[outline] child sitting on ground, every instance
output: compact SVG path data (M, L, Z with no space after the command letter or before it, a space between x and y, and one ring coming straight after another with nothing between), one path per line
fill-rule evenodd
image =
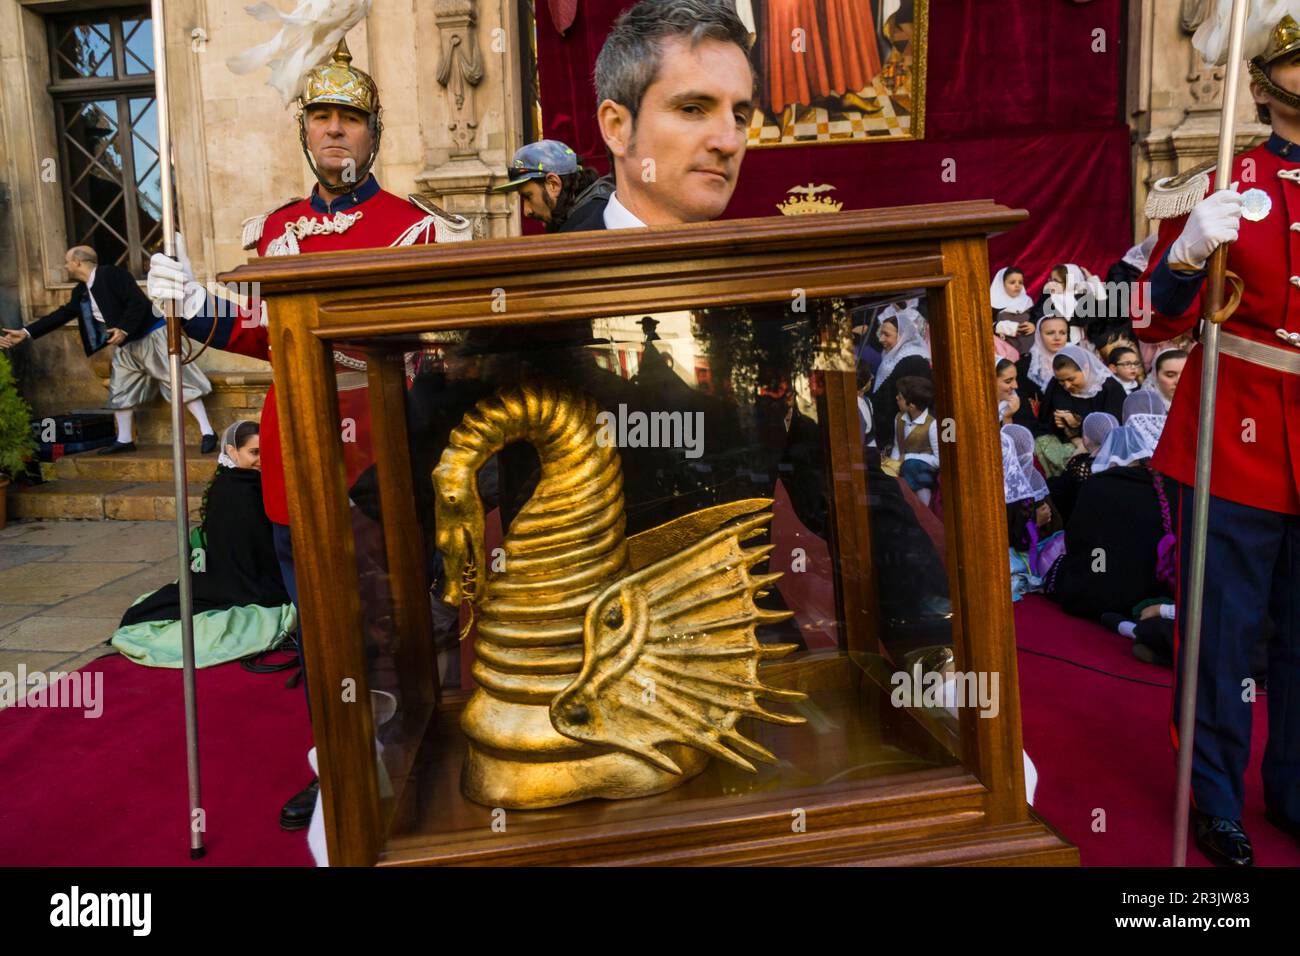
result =
M1127 346L1119 346L1110 351L1106 359L1107 365L1112 374L1128 394L1141 387L1143 368L1141 358L1136 350Z
M937 424L931 412L933 400L933 386L931 381L921 376L905 376L899 380L897 388L897 404L899 409L894 428L895 439L889 462L883 466L889 474L900 475L925 507L930 505L933 491L938 485L939 453Z
M1001 437L1013 600L1017 601L1026 593L1041 590L1043 576L1064 550L1063 523L1052 501L1043 478L1033 467L1033 439L1026 429L1014 425L1004 427Z

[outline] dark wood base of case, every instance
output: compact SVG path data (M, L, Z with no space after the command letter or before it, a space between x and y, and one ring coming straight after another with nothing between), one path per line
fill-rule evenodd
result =
M768 676L778 685L805 688L819 705L813 721L792 728L751 723L747 730L779 756L780 763L752 775L712 760L701 775L664 794L627 801L590 800L545 810L503 810L480 805L464 797L459 785L465 746L457 700L446 701L434 719L407 776L397 779L388 836L379 865L1078 865L1077 850L1023 808L1011 819L998 820L991 794L920 722L925 715L893 706L887 690L841 655L813 655L772 666Z

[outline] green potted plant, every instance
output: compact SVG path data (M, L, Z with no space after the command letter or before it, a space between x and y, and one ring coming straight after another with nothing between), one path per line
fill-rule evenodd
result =
M7 515L6 499L7 489L13 475L23 472L27 461L36 453L37 447L31 431L31 410L20 394L7 356L0 353L0 530L5 527Z

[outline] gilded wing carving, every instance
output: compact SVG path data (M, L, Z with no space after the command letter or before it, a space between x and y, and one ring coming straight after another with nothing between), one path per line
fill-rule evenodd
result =
M681 773L679 766L658 747L667 743L686 744L752 772L750 758L775 763L775 755L736 730L736 723L746 715L781 724L802 724L804 718L766 710L759 699L791 702L806 699L805 694L764 685L759 675L759 661L786 656L796 645L763 645L755 637L755 627L788 619L791 612L766 611L755 604L755 598L781 574L752 574L751 569L766 558L773 546L745 548L741 543L762 534L773 515L769 512L737 520L679 552L643 567L610 586L590 605L585 616L583 668L577 677L550 705L551 724L561 733L576 740L612 746L638 755L670 773Z

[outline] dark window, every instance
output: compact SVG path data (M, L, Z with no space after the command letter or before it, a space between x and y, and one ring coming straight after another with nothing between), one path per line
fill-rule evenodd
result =
M153 68L153 30L147 6L109 11L92 11L49 19L52 77L49 90L54 100L60 152L60 172L69 244L93 246L101 261L120 265L142 278L150 256L161 249L161 181Z

